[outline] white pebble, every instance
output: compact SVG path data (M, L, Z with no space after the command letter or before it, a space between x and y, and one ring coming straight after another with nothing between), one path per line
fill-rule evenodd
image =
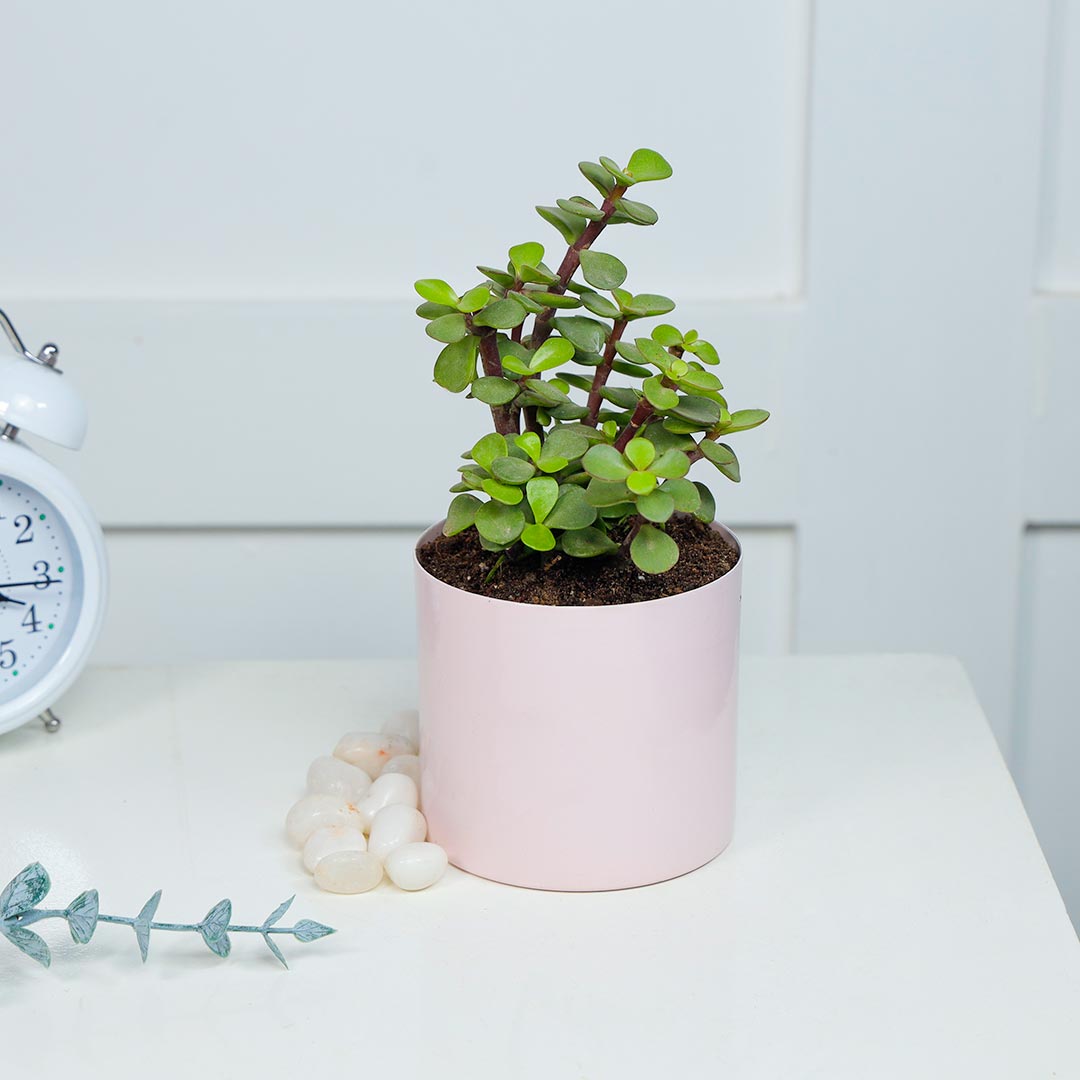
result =
M419 756L412 754L403 754L391 758L383 767L382 775L394 773L402 773L411 777L419 788L420 784L420 761Z
M365 892L377 887L383 876L383 865L377 857L366 851L344 850L327 855L319 861L314 872L314 878L317 885L325 891L348 894Z
M354 732L343 735L334 750L334 756L365 771L373 779L379 777L385 764L394 757L403 754L417 754L417 749L414 743L404 735L363 732Z
M311 794L299 800L289 811L286 820L286 830L292 843L301 847L315 830L328 825L349 825L362 829L367 820L355 805L335 796L323 794Z
M417 808L419 796L417 786L410 776L400 773L391 773L379 777L374 781L368 795L357 804L356 808L362 818L364 831L368 832L377 813L387 806L397 804Z
M383 723L381 730L383 734L396 734L405 735L414 745L419 746L419 714L416 709L398 711L393 714Z
M391 852L385 862L385 870L390 879L400 888L407 891L418 891L429 887L442 877L448 865L447 855L440 846L427 842L412 842L404 845Z
M327 794L336 796L354 804L365 796L372 783L372 778L361 769L334 756L322 756L312 762L307 774L307 786L309 793Z
M374 816L370 829L369 850L383 860L393 851L403 845L425 840L427 832L426 818L416 809L402 804L392 804L383 808Z
M367 851L367 843L363 833L357 827L346 825L332 825L316 829L308 838L304 844L302 857L305 868L311 873L315 871L317 864L328 855L340 851Z

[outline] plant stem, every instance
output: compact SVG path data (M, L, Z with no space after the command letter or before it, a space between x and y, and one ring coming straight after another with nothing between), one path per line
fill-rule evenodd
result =
M62 909L35 909L5 921L11 924L24 927L50 918L67 918L67 911ZM281 927L277 926L266 928L249 925L228 925L226 931L236 933L261 933L290 935L294 933L296 927ZM201 928L199 924L188 924L152 922L148 926L153 930L184 932L199 932ZM98 914L97 923L103 923L132 926L136 923L135 917L129 917Z
M615 448L621 452L625 450L626 446L640 428L654 412L654 408L644 396L639 401L627 425L619 434L614 444Z
M604 217L597 221L590 221L578 239L569 246L557 272L558 281L550 287L549 292L563 294L580 264L580 256L582 251L590 247L603 230L616 209L614 204L626 191L625 187L617 185L604 200L601 207ZM550 322L555 312L555 308L548 308L536 315L533 324L529 347L536 350L551 333Z
M544 433L542 425L539 424L537 417L537 406L526 406L524 409L524 424L525 430L537 434L543 442Z
M589 415L581 421L585 425L596 428L598 420L598 414L603 400L601 392L610 374L615 357L617 355L616 346L628 324L627 318L615 319L611 333L606 343L602 362L596 370L589 395L588 403Z
M495 330L487 330L479 333L479 350L484 373L488 376L503 377L501 360L499 356ZM518 422L507 405L491 405L490 409L496 430L500 435L518 434ZM471 321L468 328L472 331Z

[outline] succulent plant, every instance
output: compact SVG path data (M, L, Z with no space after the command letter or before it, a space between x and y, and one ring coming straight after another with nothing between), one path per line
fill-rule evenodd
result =
M710 369L721 360L715 347L692 329L684 331L665 321L637 335L639 320L668 315L676 305L667 296L624 290L627 268L617 257L592 246L609 225L653 226L659 218L654 208L625 196L630 187L671 176L671 166L656 150L637 149L623 168L606 156L578 167L600 195L599 203L579 195L536 209L569 246L555 271L546 264L544 245L533 241L510 247L506 268L478 266L486 280L459 294L443 279L425 279L415 282L428 335L443 344L434 366L434 381L449 391L477 399L489 407L494 428L465 453L444 529L447 536L475 528L484 549L514 555L557 550L577 559L627 551L638 568L649 574L663 573L675 565L680 552L664 526L675 513L692 514L709 523L715 516L715 500L707 485L686 479L691 464L704 458L731 482L741 480L737 455L722 438L759 426L770 414L762 409L729 410L720 379ZM614 373L625 377L620 386L608 381Z

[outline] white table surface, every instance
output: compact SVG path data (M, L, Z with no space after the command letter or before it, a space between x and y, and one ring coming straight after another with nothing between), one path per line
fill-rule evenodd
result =
M298 894L288 918L314 918L339 928L337 935L308 945L282 940L292 970L280 969L257 937L235 935L231 959L218 960L195 935L156 934L145 968L127 927L101 925L89 946L74 945L60 920L39 924L54 953L46 971L0 939L0 1076L11 1077L451 1077L473 1080L633 1080L637 1077L1011 1079L1080 1077L1080 946L965 674L954 661L929 657L753 659L744 665L736 842L718 861L680 880L622 893L564 895L513 889L452 871L429 892L403 895L386 882L373 893L345 898L319 892L282 836L282 817L301 789L306 765L348 729L373 728L415 701L413 665L393 662L207 665L195 668L93 669L63 703L64 731L52 737L34 725L0 738L0 878L37 859L50 871L57 907L95 886L108 913L134 915L154 889L164 889L158 919L196 922L218 898L232 897L235 921L258 922L283 898Z

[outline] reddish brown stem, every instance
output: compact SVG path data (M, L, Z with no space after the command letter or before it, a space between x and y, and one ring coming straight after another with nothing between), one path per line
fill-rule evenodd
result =
M537 419L537 406L525 406L523 411L524 415L524 426L526 431L530 431L536 433L543 440L544 431L542 426Z
M616 346L629 322L625 319L617 319L613 325L612 331L606 343L602 362L596 370L589 395L588 404L589 413L587 417L582 419L582 424L596 428L598 420L598 414L603 400L601 392L611 372L613 363L617 354Z
M589 247L601 233L616 209L614 204L625 192L625 187L616 186L603 202L601 207L604 217L597 221L590 221L578 239L569 246L557 272L558 281L551 286L549 292L563 294L580 264L580 253ZM555 308L547 308L537 315L534 320L530 341L530 347L535 350L551 334L550 322L555 312Z
M635 410L628 424L620 433L614 444L615 448L621 452L625 450L626 446L636 433L654 412L654 408L644 396L639 401Z
M495 332L489 329L479 335L479 351L484 372L487 376L502 377L502 365L499 355ZM507 405L492 405L490 408L496 431L501 435L518 434L518 421Z

